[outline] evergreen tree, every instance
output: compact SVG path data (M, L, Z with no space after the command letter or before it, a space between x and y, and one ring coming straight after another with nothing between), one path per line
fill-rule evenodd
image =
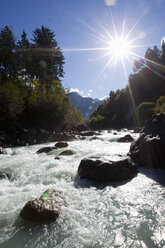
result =
M0 81L2 81L4 79L9 78L14 80L16 78L17 72L17 67L18 65L15 52L16 45L15 44L15 38L13 33L11 29L7 26L5 26L0 32Z
M46 84L48 89L51 84L51 80L59 80L64 74L63 68L64 62L64 58L62 53L55 39L55 35L53 31L52 32L49 28L42 26L40 27L42 28L36 28L33 32L33 37L32 41L34 42L32 51L33 57L33 76L36 76L42 84Z
M21 40L18 41L17 46L17 52L19 63L19 73L21 77L21 79L31 79L31 73L32 60L31 51L30 47L31 45L28 39L27 38L27 33L23 30L22 34L21 35Z

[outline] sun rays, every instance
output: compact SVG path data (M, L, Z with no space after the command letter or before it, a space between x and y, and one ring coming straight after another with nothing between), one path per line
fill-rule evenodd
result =
M137 53L136 51L142 48L146 49L149 47L154 46L154 44L145 44L141 42L145 38L146 34L143 30L137 31L139 30L138 25L141 20L143 16L143 12L137 19L134 23L130 26L129 20L125 19L121 24L120 32L118 31L119 27L119 23L114 21L113 17L110 11L110 19L106 21L106 26L98 20L96 20L96 26L99 25L99 31L97 31L97 27L94 28L84 21L80 20L80 18L72 15L72 17L86 28L86 33L92 37L93 41L99 45L92 47L72 48L73 49L66 48L61 50L64 52L78 52L82 53L87 52L96 52L94 61L103 60L103 67L97 73L96 77L96 81L104 75L105 71L115 70L120 63L123 69L123 73L128 81L128 65L133 67L134 61L137 59L141 59L147 62L150 62L158 66L162 66L157 63L148 60L144 57ZM128 24L129 28L125 25ZM99 56L97 55L99 51Z

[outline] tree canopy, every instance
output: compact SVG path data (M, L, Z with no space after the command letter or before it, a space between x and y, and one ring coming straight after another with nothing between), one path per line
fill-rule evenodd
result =
M50 28L42 26L33 30L33 38L30 42L24 29L19 40L17 40L11 28L6 26L0 30L0 123L1 129L11 129L17 126L52 129L62 129L65 127L70 127L82 121L82 114L70 104L67 93L61 83L61 79L64 75L63 64L64 66L64 57L60 48L55 38L55 33Z

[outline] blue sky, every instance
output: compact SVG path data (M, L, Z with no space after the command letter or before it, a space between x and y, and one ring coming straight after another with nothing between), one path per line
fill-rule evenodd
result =
M109 41L108 33L114 37L114 32L112 18L113 18L116 29L119 35L124 27L126 36L131 29L132 31L128 39L137 39L133 44L137 46L133 50L133 52L143 57L147 48L156 45L160 48L161 40L165 35L164 24L165 0L46 0L28 0L30 1L21 0L1 1L0 16L0 29L6 25L12 26L16 37L19 38L23 28L28 34L29 39L32 38L32 31L37 27L43 25L49 27L55 32L58 43L62 50L65 57L65 67L64 65L65 76L62 80L62 84L69 89L78 89L82 95L100 98L108 95L111 90L121 89L127 85L127 78L120 60L114 66L115 62L113 59L108 67L103 72L103 69L111 57L106 55L104 50L92 50L95 48L102 48L107 46L103 40ZM136 57L129 56L131 62L124 59L125 68L128 76L132 72L133 62ZM84 51L77 51L82 48ZM71 49L79 49L74 51Z

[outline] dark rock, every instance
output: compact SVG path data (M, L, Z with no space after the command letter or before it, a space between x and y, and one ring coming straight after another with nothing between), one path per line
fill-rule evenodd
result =
M43 134L48 134L46 135L50 134L50 132L46 130L42 129L39 131Z
M80 135L83 136L92 136L96 133L92 131L83 131L85 132L81 132Z
M140 127L136 127L134 130L134 133L140 133L141 129Z
M61 156L69 156L74 154L75 153L71 150L66 150L62 152L58 155Z
M58 217L61 211L61 207L66 204L62 194L62 192L57 191L53 189L49 189L42 194L41 197L34 200L32 200L26 203L22 210L21 209L20 215L22 218L27 219L32 221L43 222L48 222L55 221Z
M117 135L117 132L113 132L113 135Z
M7 154L7 153L1 146L0 149L0 154Z
M36 152L37 154L44 153L48 153L56 148L52 147L44 147L40 149Z
M137 170L135 166L130 163L127 159L116 161L101 160L94 158L89 158L81 160L80 164L78 168L78 174L80 178L86 178L90 180L92 180L104 182L117 182L129 180L136 176L137 174Z
M132 144L128 155L134 160L134 162L138 164L138 166L152 168L161 168L165 169L165 154L164 150L165 144L165 114L160 114L154 116L145 123L145 125L141 131L139 138Z
M75 131L79 132L88 131L89 131L89 129L86 125L82 124L80 125L78 125L74 127Z
M55 144L55 148L64 148L68 146L68 143L66 142L59 142Z
M96 137L93 137L89 140L91 141L95 140L99 140L99 138L95 136Z
M6 179L10 180L11 179L11 175L8 173L0 171L0 179Z
M132 142L134 140L132 136L128 134L129 135L125 135L125 136L118 139L117 142Z
M60 160L60 157L57 156L56 158L55 156L55 160Z
M77 137L73 134L68 133L64 132L62 133L60 133L56 134L55 139L57 141L70 141L77 140Z

